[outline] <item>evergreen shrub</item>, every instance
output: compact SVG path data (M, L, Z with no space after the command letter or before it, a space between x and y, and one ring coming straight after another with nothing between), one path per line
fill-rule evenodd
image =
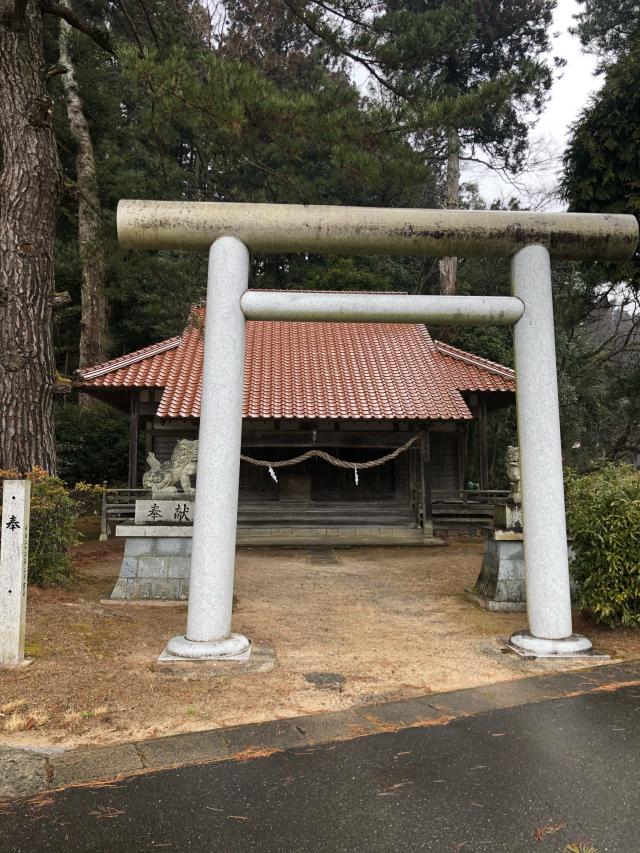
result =
M40 468L34 467L26 476L31 482L31 513L30 518L28 581L41 586L62 585L69 583L73 578L73 566L69 550L81 540L75 528L78 505L69 494L64 484L59 478L51 476ZM0 485L4 479L21 479L25 476L15 471L7 470L0 470Z
M101 514L104 485L98 484L86 483L80 480L68 491L73 500L77 502L78 508L78 515L82 516L97 515Z
M629 465L610 464L594 472L584 475L569 474L566 481L568 531L572 541L574 556L571 563L571 572L577 584L579 605L593 613L598 622L611 627L619 625L632 626L640 624L640 473Z
M129 433L128 417L112 407L100 403L85 409L66 401L55 409L56 439L58 455L58 469L61 479L70 486L79 483L102 483L105 479L113 486L126 485L128 473Z

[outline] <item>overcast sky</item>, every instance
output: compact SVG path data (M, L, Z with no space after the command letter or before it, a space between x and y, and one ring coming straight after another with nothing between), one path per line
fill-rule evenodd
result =
M566 59L568 64L557 72L549 101L542 115L532 131L532 138L538 147L549 155L547 165L530 175L523 176L516 182L534 190L544 187L550 188L554 186L565 146L569 127L591 95L601 84L601 78L594 77L595 57L583 53L578 38L567 32L574 23L573 18L579 8L576 0L558 0L552 30L553 37L552 54ZM474 180L480 184L481 193L489 203L496 198L507 199L514 195L520 196L525 202L529 200L526 192L520 193L497 175L481 167L475 166L463 172L463 180ZM558 201L550 207L560 207Z

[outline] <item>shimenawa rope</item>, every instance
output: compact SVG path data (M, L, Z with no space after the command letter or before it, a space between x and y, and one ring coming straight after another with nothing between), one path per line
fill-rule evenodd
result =
M267 468L271 477L278 482L274 469L299 464L311 458L319 458L337 467L354 470L356 484L358 484L358 471L376 467L394 459L404 452L417 441L418 437L414 436L403 445L382 457L364 462L352 462L338 459L326 451L314 449L287 460L273 461L255 459L245 455L241 455L241 460L259 467Z

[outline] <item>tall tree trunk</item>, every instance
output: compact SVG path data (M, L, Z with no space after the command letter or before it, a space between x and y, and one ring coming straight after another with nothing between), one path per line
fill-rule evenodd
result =
M0 468L16 468L24 472L36 464L53 473L57 470L53 413L53 393L55 369L51 322L53 297L53 244L56 213L62 187L61 175L51 118L51 100L47 92L42 37L42 13L37 0L0 0L0 426Z
M448 134L448 149L446 183L446 208L456 210L459 206L460 180L460 139L456 129L449 129ZM440 281L440 292L444 295L450 295L456 293L457 257L444 257L439 261Z
M78 192L78 225L79 253L81 264L81 312L79 358L79 367L86 367L105 361L107 346L107 307L105 293L105 256L102 230L101 211L92 141L77 83L73 58L71 52L71 36L72 28L65 20L60 19L59 47L61 65L67 69L62 78L65 93L69 126L76 145L75 163ZM80 405L91 405L94 399L86 395L80 395ZM62 5L71 6L67 0Z

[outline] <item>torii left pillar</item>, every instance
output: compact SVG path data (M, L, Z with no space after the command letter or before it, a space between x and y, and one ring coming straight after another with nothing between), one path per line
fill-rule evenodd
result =
M210 247L207 290L197 484L192 541L191 571L186 634L170 640L160 660L248 660L252 645L246 637L231 632L241 439L246 319L239 303L249 281L249 252L242 242L232 236L222 236Z

